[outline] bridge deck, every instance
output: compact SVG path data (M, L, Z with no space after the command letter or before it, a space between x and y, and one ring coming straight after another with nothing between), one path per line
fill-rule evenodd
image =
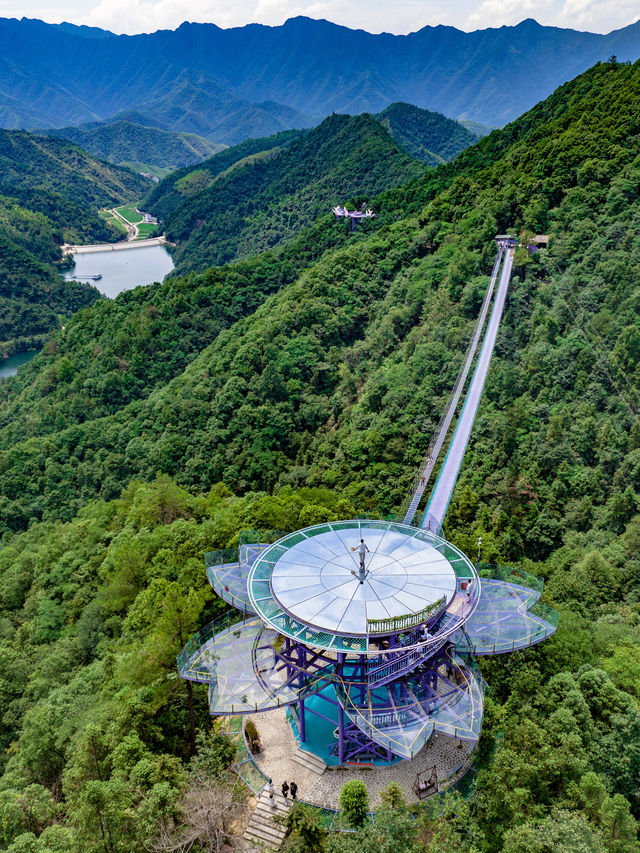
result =
M442 524L454 489L479 405L493 352L508 290L514 255L514 248L509 248L506 252L495 300L478 360L452 440L421 522L422 527L438 531Z

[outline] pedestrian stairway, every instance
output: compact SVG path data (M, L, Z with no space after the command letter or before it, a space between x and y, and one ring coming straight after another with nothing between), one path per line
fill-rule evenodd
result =
M297 749L291 758L295 763L319 776L323 774L327 766L325 762L319 757L305 750Z
M259 795L257 803L248 825L243 835L243 840L253 847L266 850L279 850L286 833L285 825L274 822L273 818L277 815L286 815L291 804L290 800L286 800L281 794L274 794L274 801L275 807L271 805L268 792L265 788Z

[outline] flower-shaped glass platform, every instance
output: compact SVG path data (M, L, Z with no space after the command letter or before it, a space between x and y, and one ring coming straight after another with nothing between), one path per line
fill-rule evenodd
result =
M478 655L490 655L526 648L551 636L557 628L558 613L538 602L540 592L497 579L483 579L481 596L476 609L464 626L464 632L460 629L453 637L453 643Z

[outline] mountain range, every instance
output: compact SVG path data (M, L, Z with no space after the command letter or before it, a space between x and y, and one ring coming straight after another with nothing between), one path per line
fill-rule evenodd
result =
M296 772L302 796L319 807L296 806L283 850L355 853L638 853L640 776L640 166L640 64L598 63L503 129L495 130L448 162L431 169L408 155L372 115L330 116L311 132L289 131L228 150L158 186L158 205L211 203L209 181L236 193L255 186L255 206L269 214L250 222L258 246L275 232L272 211L286 195L325 193L324 179L359 187L366 158L385 157L369 180L407 178L371 199L377 217L353 232L327 212L260 255L197 270L86 305L52 331L41 352L0 387L0 849L4 853L112 853L214 849L222 837L234 844L255 809L256 765L244 761L242 731L212 729L208 691L176 676L176 658L190 637L230 636L225 603L212 591L202 562L206 551L236 547L248 535L261 543L310 525L365 516L379 518L399 509L429 448L476 326L496 255L495 235L508 229L521 237L484 392L445 521L446 539L476 559L483 575L517 578L535 598L559 611L558 631L534 648L480 659L481 674L490 684L478 747L448 745L467 777L427 802L408 804L397 784L382 790L377 814L353 832L324 831L318 790ZM96 162L69 143L8 131L0 134L0 192L6 193L2 227L17 247L37 243L55 250L54 232L88 227L101 192L138 192L139 177ZM228 674L246 672L243 655L258 652L256 638L230 651ZM279 753L265 714L251 715L265 748ZM215 221L204 206L186 241ZM527 252L531 232L548 234L547 247ZM507 648L511 627L502 609L500 642ZM249 192L241 200L243 221L254 215ZM433 751L416 759L419 772L431 765ZM332 722L316 736L333 743ZM96 46L112 38L89 31ZM238 773L254 787L243 795Z
M195 164L210 157L222 149L225 145L212 143L197 134L181 133L166 131L129 121L118 120L90 124L80 127L69 126L48 131L48 135L61 137L74 143L96 157L117 164L125 164L138 167L138 171L155 167L168 168L177 168Z
M622 61L640 57L640 22L605 35L541 26L529 18L518 25L465 33L449 26L427 27L409 35L373 34L299 16L276 28L256 24L224 30L213 24L184 23L176 30L126 36L69 24L53 25L30 19L0 19L0 125L9 128L48 128L121 118L168 130L197 133L216 143L234 144L248 137L265 136L286 128L311 126L332 112L380 112L393 102L404 101L448 115L493 126L506 124L586 68L615 54Z
M95 156L117 165L125 165L142 172L150 171L161 177L173 170L194 165L208 159L226 147L223 143L213 143L195 134L161 130L132 120L128 121L120 119L48 130L45 134L70 140ZM472 144L490 129L470 122L469 127L439 114L407 104L392 104L376 117L398 143L415 158L433 166L452 159L462 150ZM272 144L283 144L282 132L268 137L254 137L248 146L246 141L232 146L238 150L215 161L216 171L218 163L231 163L245 156L270 148Z

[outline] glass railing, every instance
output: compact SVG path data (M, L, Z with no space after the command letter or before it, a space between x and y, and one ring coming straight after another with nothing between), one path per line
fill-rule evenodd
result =
M481 578L500 580L505 582L522 586L539 594L543 591L544 580L518 567L494 566L490 566L486 564L481 564L479 573Z
M232 626L238 625L247 621L247 617L239 611L231 611L207 624L197 631L187 642L177 657L178 671L181 677L190 680L209 682L210 678L202 676L209 673L211 669L202 669L206 664L204 654L206 647L215 637L218 633L227 629Z
M364 734L377 744L405 758L413 758L436 731L467 741L475 741L479 737L483 712L483 682L478 669L474 663L445 651L430 662L429 669L423 672L402 676L390 684L383 685L357 679L358 668L353 666L353 677L349 677L349 666L345 678L336 677L336 694L349 718Z
M390 634L413 628L426 622L445 609L447 603L447 599L444 595L443 597L429 605L418 613L401 615L384 619L371 619L367 620L367 631L371 634Z

